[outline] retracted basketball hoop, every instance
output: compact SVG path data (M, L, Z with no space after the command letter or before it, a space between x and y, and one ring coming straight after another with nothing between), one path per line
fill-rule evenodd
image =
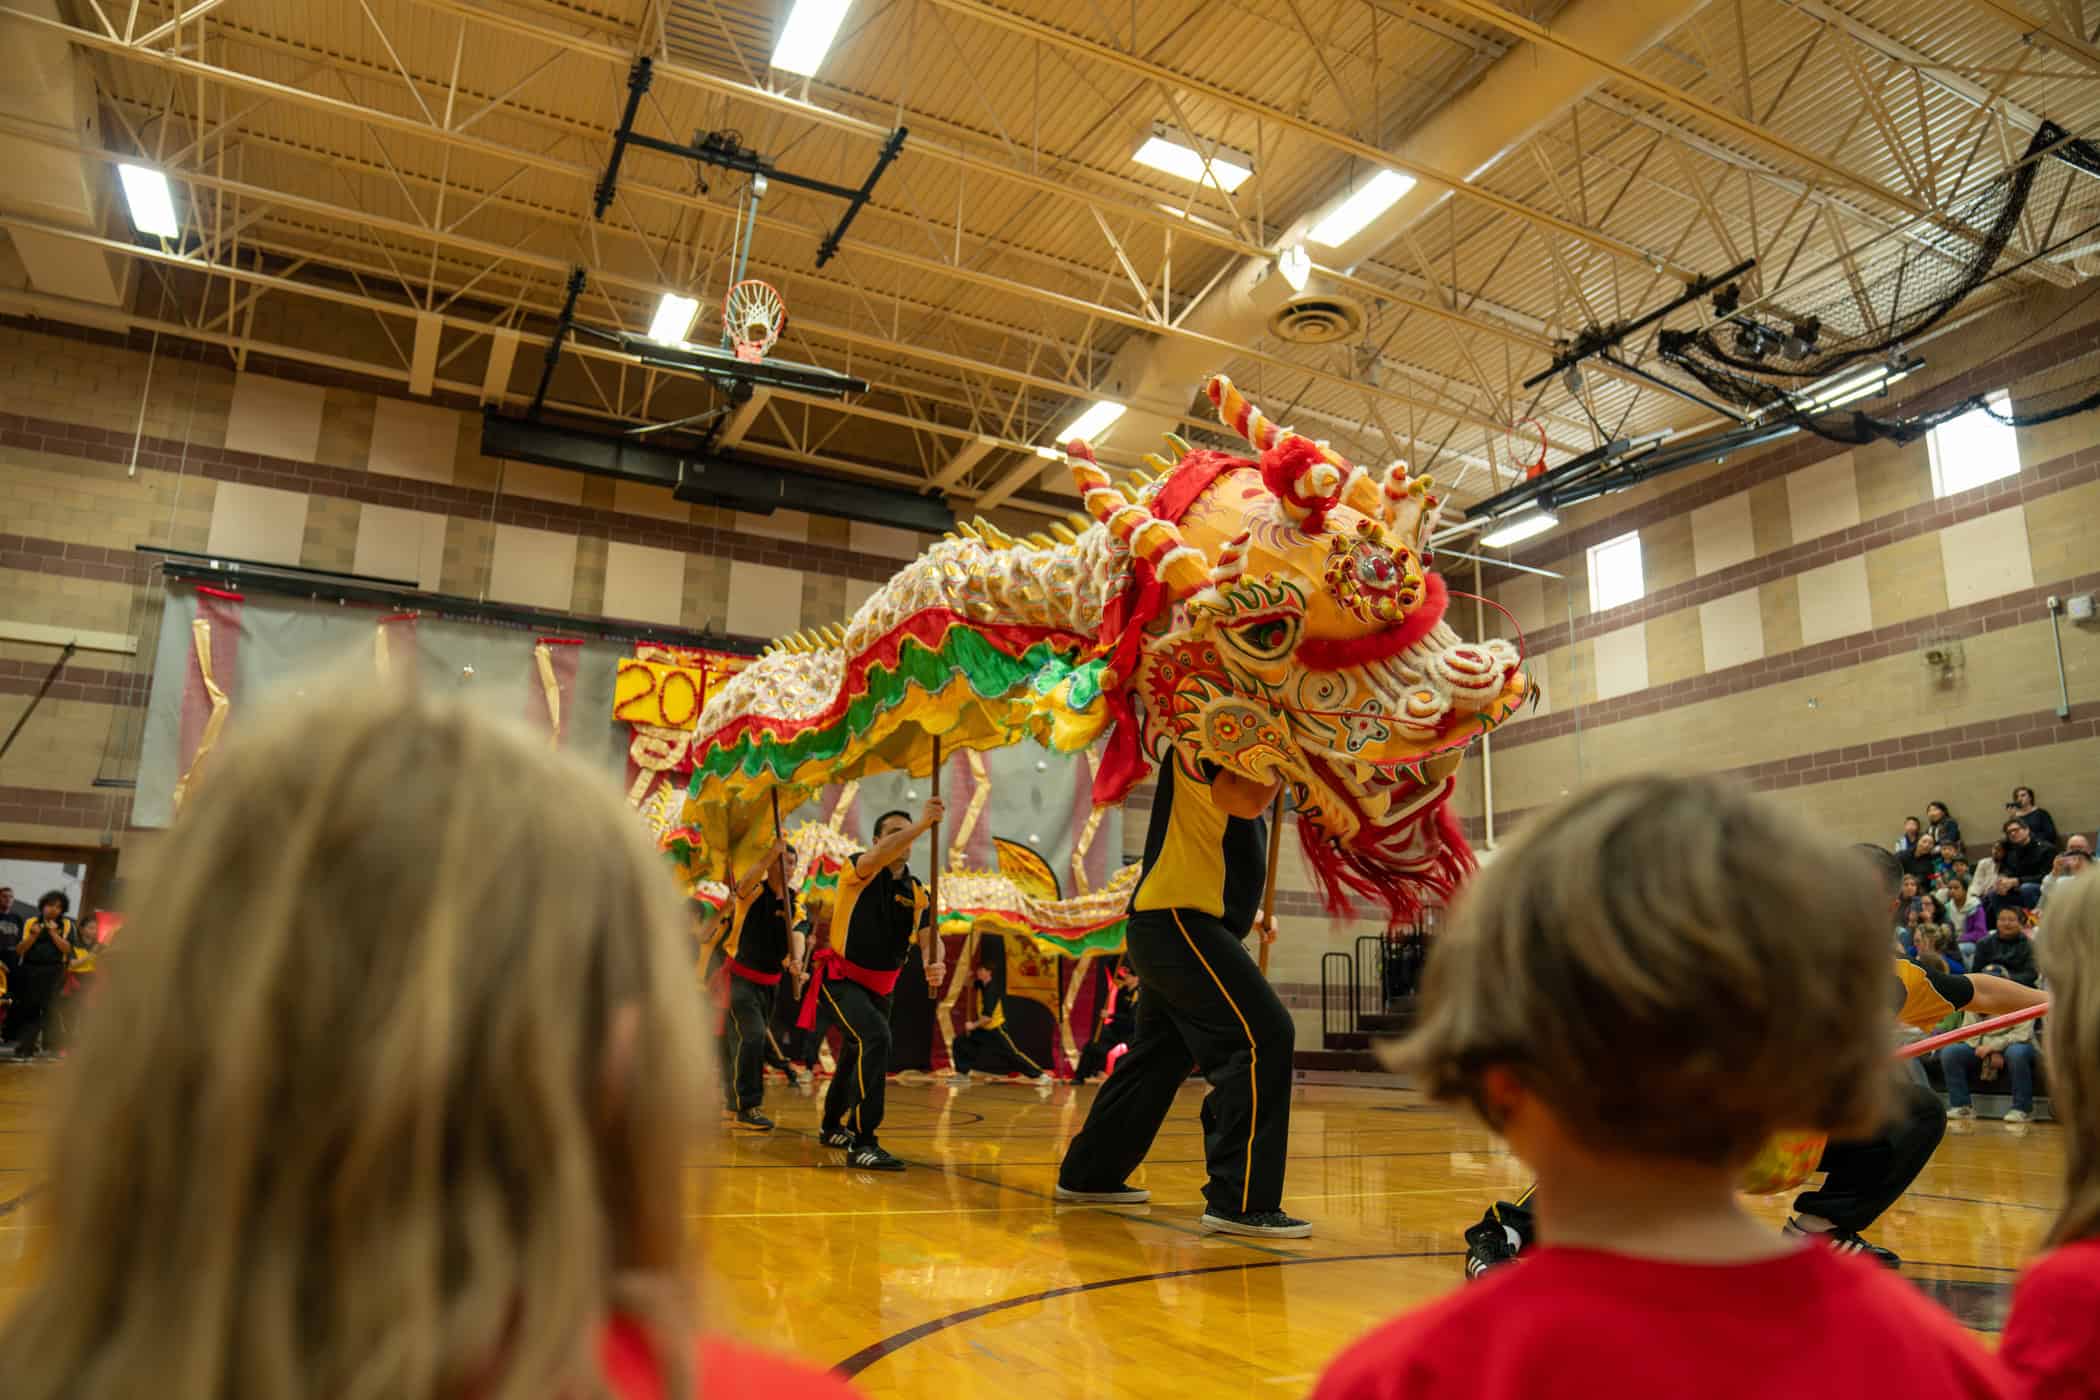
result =
M777 342L786 322L787 312L784 300L771 284L756 279L740 281L731 286L724 300L723 321L725 337L729 340L738 360L748 363L760 362Z
M1511 425L1506 433L1504 441L1506 455L1513 471L1518 472L1527 480L1545 473L1548 441L1543 425L1536 418L1524 418Z

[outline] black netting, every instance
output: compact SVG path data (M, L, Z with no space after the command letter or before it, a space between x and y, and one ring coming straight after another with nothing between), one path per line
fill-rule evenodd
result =
M1939 323L1983 284L2100 237L2100 147L2044 122L2021 159L1954 210L1906 225L1803 279L1786 293L1699 330L1660 332L1658 350L1664 360L1731 405L1792 421L1827 438L1857 444L1879 439L1912 440L1949 419L1981 407L2021 427L2100 407L2100 376L2050 395L2047 407L2022 405L2008 415L1979 397L1913 417L1893 420L1862 412L1809 412L1800 401L1801 389L1857 364L1866 369L1878 357L1901 363L1904 345Z

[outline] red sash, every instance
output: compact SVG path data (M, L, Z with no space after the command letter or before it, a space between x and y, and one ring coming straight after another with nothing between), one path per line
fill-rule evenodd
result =
M892 992L902 969L885 972L874 971L848 961L838 952L828 947L818 949L813 958L812 974L797 1021L798 1028L807 1030L814 1027L819 992L824 982L833 977L839 977L854 982L877 996L887 996Z
M725 961L725 967L728 974L761 986L774 987L782 980L782 974L779 970L769 974L758 971L732 958Z

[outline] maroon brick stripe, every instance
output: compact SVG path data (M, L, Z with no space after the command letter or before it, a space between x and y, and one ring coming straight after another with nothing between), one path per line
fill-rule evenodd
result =
M1497 749L1511 749L1563 736L1580 727L1592 729L1646 717L1685 706L1843 669L1919 649L1926 638L1962 639L2006 630L2047 618L2045 599L2050 595L2100 590L2100 571L2062 580L1717 671L1539 717L1522 718L1496 731L1493 742Z
M2075 487L2100 480L2100 448L2086 448L2022 470L2017 476L1908 508L1656 591L1622 607L1575 618L1571 638L1578 641L1675 612L1947 527L1978 516L2048 498ZM1527 636L1527 648L1535 657L1570 644L1570 624L1564 619Z
M143 691L136 678L127 672L68 664L48 691L48 698L116 705L143 698ZM33 695L40 689L59 653L54 648L50 661L0 659L0 695Z
M65 792L33 787L0 786L0 824L13 823L83 830L101 830L111 816L111 802L115 802L114 819L115 829L122 830L128 826L132 801L130 794L122 792Z
M1964 759L2002 754L2100 737L2100 701L2071 706L2070 717L2060 720L2051 708L1862 744L1830 749L1718 771L1742 781L1757 791L1778 791L1806 785L1935 766ZM1509 827L1540 807L1496 810L1497 829ZM1462 819L1469 839L1480 840L1484 834L1484 820L1476 816Z
M148 561L133 550L122 550L0 533L0 569L16 569L48 575L111 582L134 582L146 576Z
M887 580L908 562L831 546L754 536L721 527L650 519L601 508L575 506L369 472L263 456L148 436L140 442L138 461L143 468L170 473L187 470L209 479L264 486L309 494L631 543L871 581ZM132 461L132 435L126 432L0 412L0 446L116 464Z

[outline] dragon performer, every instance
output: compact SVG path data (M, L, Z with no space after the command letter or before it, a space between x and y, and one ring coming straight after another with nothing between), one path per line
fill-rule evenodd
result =
M1096 805L1119 803L1157 766L1164 767L1152 825L1181 790L1180 812L1207 811L1208 866L1244 896L1247 835L1271 793L1289 789L1306 861L1328 911L1340 918L1365 901L1395 920L1450 892L1472 861L1448 804L1464 748L1519 709L1533 689L1510 642L1464 642L1444 620L1449 597L1428 556L1441 505L1432 482L1398 463L1377 480L1326 446L1274 425L1221 375L1205 387L1222 420L1257 451L1253 458L1168 440L1178 456L1118 486L1082 440L1065 451L1086 515L1023 542L982 520L937 543L871 596L844 626L788 639L731 680L705 708L694 736L685 823L699 831L691 877L717 880L756 859L773 837L761 804L793 808L826 786L889 770L938 775L941 748L991 749L1028 739L1071 752L1107 735L1092 794ZM1195 1059L1217 1089L1205 1114L1212 1175L1205 1226L1249 1233L1304 1233L1277 1210L1287 1116L1290 1021L1218 908L1204 910L1235 964L1229 980L1188 940L1223 1005L1176 1014L1173 995L1145 998L1158 1012L1104 1092L1074 1152L1110 1117L1120 1144L1060 1173L1059 1193L1084 1200L1135 1200L1116 1164L1141 1159L1174 1095L1158 1089ZM821 1135L860 1166L903 1169L873 1142L888 1041L887 999L908 954L923 894L863 901L860 889L911 886L903 854L941 814L937 798L915 824L902 812L877 820L876 846L853 863L851 908L812 980L812 1001L840 979L847 1009L832 1008L862 1050L860 1098L836 1076ZM1129 956L1151 991L1136 932L1158 850L1148 837L1147 868L1134 897ZM1189 1028L1204 1019L1246 1034L1238 1048ZM1227 987L1265 999L1251 1020ZM1131 1095L1145 1099L1135 1112L1103 1112ZM1232 802L1208 808L1201 794L1230 789Z

